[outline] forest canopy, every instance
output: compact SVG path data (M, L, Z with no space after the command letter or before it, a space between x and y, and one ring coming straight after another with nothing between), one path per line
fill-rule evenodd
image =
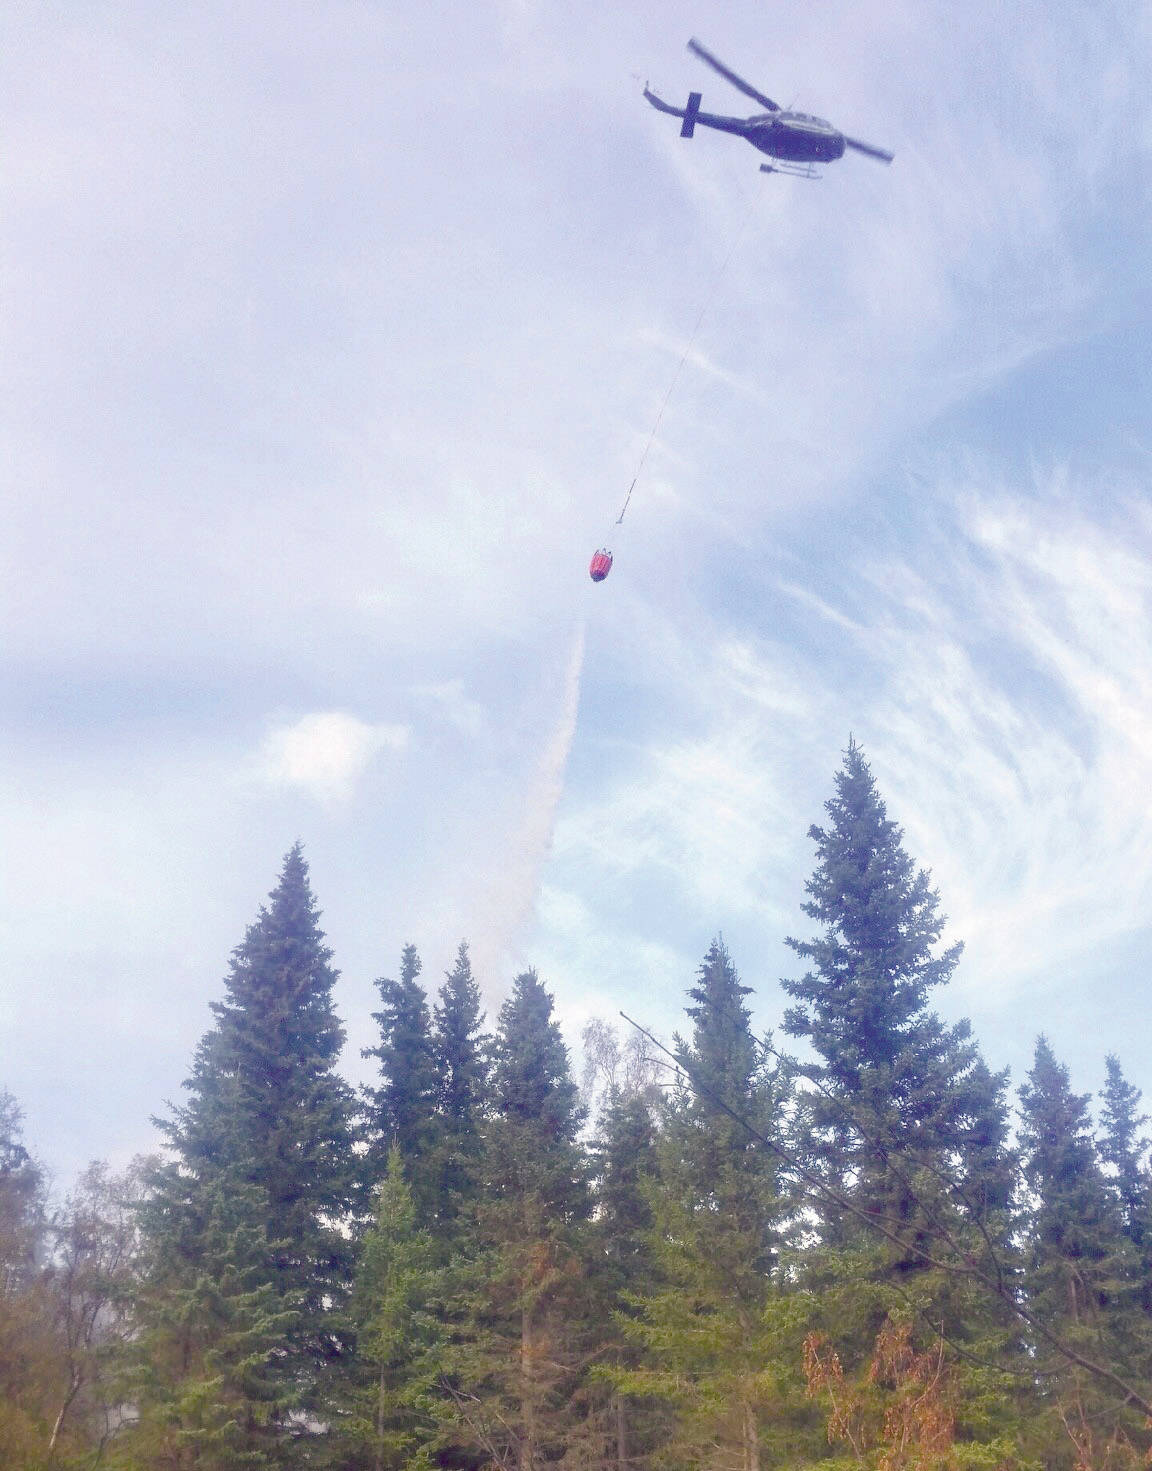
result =
M944 1023L933 1006L961 958L928 875L907 852L860 748L849 742L815 845L781 1037L758 1035L736 961L718 935L686 986L684 1031L667 1041L606 1017L585 1028L583 1078L576 1079L549 985L532 968L516 976L495 1017L486 1017L466 942L435 990L428 989L416 945L404 946L396 976L379 978L372 1083L357 1093L338 1071L345 1032L332 1002L336 973L299 843L231 959L222 998L192 1059L183 1102L158 1121L165 1147L120 1175L94 1162L64 1200L54 1200L25 1144L19 1100L0 1091L0 1465L24 1468L345 1468L351 1471L768 1471L772 1468L1134 1471L1152 1459L1152 1187L1140 1095L1109 1055L1095 1110L1042 1035L1013 1105L1007 1074L989 1068L967 1022Z

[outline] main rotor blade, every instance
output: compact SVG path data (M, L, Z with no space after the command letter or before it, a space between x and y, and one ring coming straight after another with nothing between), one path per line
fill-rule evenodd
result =
M780 111L780 105L753 87L732 71L693 37L687 44L689 50L710 66L736 88L747 96L756 101L770 111Z
M846 146L885 163L891 163L894 158L894 154L890 152L845 135L845 142Z

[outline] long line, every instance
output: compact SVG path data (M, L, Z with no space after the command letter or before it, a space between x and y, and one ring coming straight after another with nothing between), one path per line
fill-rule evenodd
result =
M715 272L709 289L656 417L620 513L615 524L622 523L634 490L644 468L666 410L695 343L701 327L748 223L755 200L751 193L748 197L748 207L743 216L720 265Z

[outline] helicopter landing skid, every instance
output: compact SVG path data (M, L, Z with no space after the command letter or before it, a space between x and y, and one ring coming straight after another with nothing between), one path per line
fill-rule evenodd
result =
M817 180L822 177L815 169L812 164L786 163L766 164L760 164L760 172L768 174L777 173L788 175L794 177Z

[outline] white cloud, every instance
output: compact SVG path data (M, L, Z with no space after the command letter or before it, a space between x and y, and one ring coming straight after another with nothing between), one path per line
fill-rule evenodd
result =
M270 732L264 740L259 757L261 775L269 785L298 788L322 802L346 801L376 756L382 751L402 749L408 742L408 729L400 725L367 723L346 712L314 712Z

